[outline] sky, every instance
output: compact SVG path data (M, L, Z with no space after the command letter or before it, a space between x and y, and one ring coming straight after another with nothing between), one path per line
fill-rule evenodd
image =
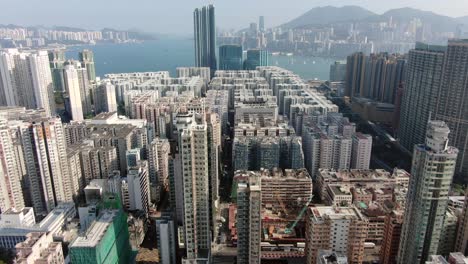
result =
M444 15L455 17L468 15L468 0L444 0L441 6L441 0L304 0L164 0L0 0L0 24L59 26L67 26L91 29L100 29L107 27L123 30L136 29L146 32L179 35L187 35L192 33L193 29L192 13L194 8L209 4L214 4L216 8L216 19L217 27L224 29L238 29L247 28L250 22L257 22L259 14L265 16L266 27L276 26L295 18L315 7L330 5L334 6L357 5L380 14L392 8L411 7L433 12Z

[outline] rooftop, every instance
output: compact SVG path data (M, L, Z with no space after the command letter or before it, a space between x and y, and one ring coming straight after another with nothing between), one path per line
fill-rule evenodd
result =
M93 222L93 223L88 229L86 233L79 236L71 243L70 247L94 247L98 245L105 234L107 229L119 212L118 210L105 210L102 214L97 221Z

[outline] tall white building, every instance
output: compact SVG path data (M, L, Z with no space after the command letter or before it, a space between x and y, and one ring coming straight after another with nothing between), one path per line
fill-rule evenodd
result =
M50 118L41 120L32 120L27 123L23 123L20 129L21 131L24 156L28 177L30 182L31 196L34 208L36 213L49 212L60 202L72 202L74 192L73 181L70 177L66 149L66 144L63 127L60 118Z
M127 201L124 200L124 203L128 205L128 210L139 210L144 211L147 215L149 208L150 201L149 184L149 180L147 164L146 162L141 162L137 167L129 168L127 175L127 177L123 179L122 184L122 196L129 200Z
M184 198L184 222L186 253L186 263L200 263L198 261L204 261L209 257L210 241L210 221L209 180L209 169L208 130L207 125L202 122L198 122L193 114L189 114L182 116L178 115L179 141L180 165L182 169Z
M427 128L426 140L425 144L416 145L413 154L412 171L409 185L407 198L398 256L398 263L425 263L431 255L435 255L438 253L439 243L442 237L442 233L448 202L448 196L455 169L458 152L456 148L448 146L448 139L450 131L447 125L441 121L429 121Z
M49 59L47 51L39 51L34 53L29 56L29 64L31 72L33 85L35 102L36 108L43 108L48 116L52 116L55 115L55 105L53 89L53 82L49 63Z
M53 87L51 71L50 69L48 55L46 51L39 51L30 53L20 52L16 49L10 49L0 52L0 105L13 106L23 106L29 109L43 108L48 116L55 115L55 105L53 93Z
M95 113L98 114L102 112L115 112L117 111L117 107L116 90L114 85L113 85L109 82L103 82L95 89L94 98Z
M0 120L0 147L1 151L0 152L0 211L4 212L11 208L21 210L25 205L23 191L21 183L23 175L20 165L19 157L16 154L12 138L10 134L10 131L5 120Z
M352 141L353 147L352 145L351 167L354 169L369 169L371 156L372 146L372 136L363 134L359 132L352 136Z
M0 111L0 116L6 120L5 124L10 131L11 141L4 138L5 133L2 134L2 143L11 147L5 147L6 151L14 149L17 160L17 164L16 168L20 171L20 175L24 175L26 188L22 190L29 190L30 197L34 210L38 214L46 214L52 210L59 203L73 201L73 197L76 189L74 185L77 180L70 174L66 149L66 142L61 120L57 117L45 117L45 111L29 110L19 108ZM20 198L21 193L15 194ZM9 156L10 160L15 156Z
M83 109L83 105L81 95L81 91L78 73L77 68L72 65L65 65L64 69L65 89L68 95L68 110L71 117L73 121L84 121Z

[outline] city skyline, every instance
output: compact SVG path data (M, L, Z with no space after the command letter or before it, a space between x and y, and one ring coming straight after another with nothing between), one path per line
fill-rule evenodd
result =
M50 0L38 2L0 0L3 12L0 20L0 24L15 24L23 26L33 26L38 25L49 26L65 26L89 29L115 28L122 30L133 30L163 34L188 36L192 31L190 15L195 7L214 3L218 16L223 19L218 19L217 24L221 29L234 29L238 30L247 28L249 22L258 21L259 16L265 16L265 28L275 27L287 22L303 14L314 7L332 6L339 7L352 5L362 7L377 14L381 14L391 9L407 7L414 8L456 18L468 16L468 2L461 0L451 0L451 5L440 6L437 0L425 1L421 0L411 1L400 0L389 2L384 1L356 0L335 0L331 1L319 0L308 1L304 0L295 0L294 4L282 1L261 1L251 2L244 0L234 2L226 1L210 1L190 0L190 4L181 5L176 3L168 2L163 4L150 1L144 1L136 6L132 3L120 0L110 5L108 1L94 2L87 0L74 3L63 2L56 0ZM26 5L30 8L22 9L23 15L18 17L15 12ZM264 9L265 5L269 5L268 12L258 11ZM165 12L156 12L160 7L164 8ZM85 9L86 13L76 12ZM148 23L148 21L155 21L158 23ZM93 8L86 8L92 4ZM123 15L127 19L120 19ZM248 5L247 9L241 7Z
M118 0L109 5L84 1L65 5L81 15L79 27L100 26L93 13L101 10L99 19L108 19L108 14L136 24L152 12L151 26L176 32L191 24L193 38L178 38L190 44L178 48L176 42L152 47L172 38L146 34L108 29L96 31L63 27L55 28L0 26L0 263L89 264L120 263L201 264L231 263L387 264L468 264L468 79L468 19L455 19L413 9L399 9L380 15L356 6L315 8L278 28L268 28L305 6L305 0L238 2L218 3L198 3L157 3L157 10L148 2L125 4ZM34 14L51 14L49 19L58 23L74 20L73 14L62 20L54 16L68 13L59 0L44 0ZM329 0L327 4L358 4L374 11L407 2L400 0L385 5L379 0ZM300 69L313 73L325 69L329 74L320 79L304 75ZM97 71L106 64L124 64L118 71ZM412 4L432 8L436 0L413 0ZM230 23L246 30L228 31L218 28ZM162 56L161 67L155 65L154 53ZM325 0L309 0L308 4L322 5ZM252 11L264 13L246 21ZM139 68L145 59L151 62L147 69ZM271 19L282 6L280 20ZM12 14L28 16L29 10ZM129 6L124 15L118 10ZM287 64L277 63L283 57Z

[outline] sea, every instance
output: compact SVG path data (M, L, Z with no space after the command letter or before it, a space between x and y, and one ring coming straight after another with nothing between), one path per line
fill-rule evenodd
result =
M194 53L193 40L186 38L166 38L157 40L138 43L121 43L117 44L111 43L68 47L66 57L72 59L77 59L79 50L88 49L93 51L97 75L102 77L106 74L111 73L136 72L153 71L169 71L172 76L176 76L176 67L194 66ZM330 58L279 55L270 57L270 65L274 66L278 66L292 71L306 80L328 80L330 66L335 60Z

